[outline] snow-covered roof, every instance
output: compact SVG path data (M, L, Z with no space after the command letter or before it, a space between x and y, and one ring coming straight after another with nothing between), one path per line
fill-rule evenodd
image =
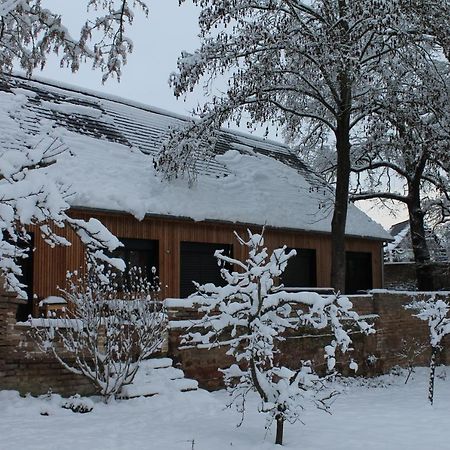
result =
M251 224L320 232L330 232L334 191L284 144L225 129L214 151L216 157L200 166L198 178L191 187L183 178L168 182L153 168L153 158L159 150L170 128L182 126L187 118L134 102L47 81L12 76L0 79L0 108L6 109L21 128L35 134L51 126L55 135L62 139L71 151L59 157L57 164L48 167L49 175L70 186L71 193L70 204L74 207L79 207L128 212L141 219L147 214ZM349 206L346 234L386 240L390 236L382 227L353 205Z
M388 243L384 250L388 252L395 250L409 234L410 228L409 224L409 220L406 220L395 224L390 228L389 232L393 239L392 241Z

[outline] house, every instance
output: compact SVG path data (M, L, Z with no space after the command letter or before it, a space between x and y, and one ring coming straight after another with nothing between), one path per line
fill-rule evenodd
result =
M392 237L392 241L385 246L384 255L384 277L385 287L391 290L417 290L417 277L415 260L412 245L410 226L408 220L394 224L390 229L390 233ZM435 290L448 290L450 286L450 268L448 254L448 250L444 244L449 239L442 233L438 234L429 228L425 228L427 245L430 255L429 267L430 267L433 284Z
M223 130L210 161L199 164L197 181L191 186L184 180L165 181L153 166L153 160L170 128L182 126L186 118L127 100L41 80L30 80L17 75L0 79L0 97L13 96L15 107L21 113L9 112L16 118L17 126L37 134L41 127L51 125L54 134L61 138L68 149L49 170L49 175L70 186L71 216L82 218L95 217L102 221L125 245L116 252L130 265L139 265L147 270L155 266L162 284L164 297L185 297L194 291L192 280L200 282L220 282L219 271L213 256L215 249L223 249L238 258L245 258L245 251L235 240L233 230L245 236L247 227L258 232L265 225L266 244L270 249L283 245L297 249L297 256L290 263L282 281L286 286L330 287L331 221L333 202L333 190L285 145L234 131ZM382 287L383 257L383 242L390 238L383 228L354 206L350 204L346 231L347 267L347 293ZM83 266L83 246L71 230L64 231L72 246L50 248L36 229L31 229L34 250L24 265L24 280L29 287L29 311L37 312L37 305L41 300L58 294L58 286L64 287L66 272ZM1 109L6 102L0 101Z
M385 246L385 262L401 262L405 263L410 262L414 262L414 254L413 252L409 220L406 220L395 224L390 228L389 232L394 239ZM444 262L448 261L448 257L446 249L441 243L437 234L432 231L429 227L425 229L427 243L430 253L431 260L435 262Z

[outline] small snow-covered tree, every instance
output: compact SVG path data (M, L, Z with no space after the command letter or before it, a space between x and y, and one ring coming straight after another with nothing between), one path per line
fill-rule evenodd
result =
M286 338L283 333L303 327L317 330L329 327L334 338L325 348L328 369L332 373L335 367L335 352L338 347L344 352L350 348L351 340L348 330L353 326L365 333L373 332L372 327L360 319L357 313L351 310L352 304L347 298L338 295L322 296L316 293L288 293L275 285L275 281L282 274L290 258L295 255L295 250L286 253L286 247L276 249L269 257L262 235L249 233L249 238L247 242L236 234L239 243L248 248L248 259L244 262L225 256L220 250L214 253L219 263L233 264L239 271L233 271L224 267L220 271L226 284L223 288L211 284L197 285L198 293L190 297L193 303L198 305L203 317L195 327L200 327L200 331L191 331L185 337L184 344L211 348L223 346L229 347L227 352L237 362L222 372L233 401L243 414L247 394L255 390L261 398L260 411L268 414L270 424L274 419L277 425L276 444L282 444L284 421L293 422L299 419L304 408L311 404L324 409L330 408L328 401L335 393L327 387L327 377L321 377L315 373L309 361L298 361L298 367L291 369L281 364L277 345ZM357 369L356 363L352 362L351 367Z
M72 228L84 244L89 256L100 261L109 263L121 270L125 267L123 261L108 257L103 250L112 251L121 244L97 219L84 220L71 217L68 211L70 207L69 201L72 193L69 180L64 180L58 172L57 159L63 156L70 157L70 150L56 135L50 124L39 123L39 132L35 131L36 120L31 111L27 110L24 98L19 94L0 92L0 99L2 106L0 114L0 274L7 288L25 296L23 286L18 279L21 274L20 261L26 256L29 245L29 227L35 225L49 245L70 245L69 241L57 232L66 226Z
M434 399L434 387L436 360L438 354L442 347L441 344L443 338L450 333L450 318L447 317L450 309L450 305L445 301L441 299L436 299L434 296L427 300L417 301L411 302L406 308L418 311L415 317L427 322L429 329L429 336L431 348L430 369L429 381L428 398L432 406Z
M147 280L138 269L131 269L128 275L128 283L119 285L114 281L116 273L109 271L105 273L104 267L94 264L88 264L89 270L85 275L71 274L69 289L62 292L69 305L63 318L51 318L29 319L32 326L31 334L42 351L52 353L59 363L73 373L85 376L93 383L106 402L118 394L123 387L131 384L142 360L159 350L165 337L166 319L161 303L156 300L160 285Z
M126 27L132 24L136 10L140 10L148 16L147 4L141 0L88 0L80 2L80 9L87 17L78 37L72 36L65 25L61 16L45 6L45 0L0 0L0 73L10 72L18 63L30 76L34 69L42 69L46 63L48 54L54 52L61 55L61 65L66 65L76 72L84 61L91 60L94 68L98 68L103 74L104 82L109 76L114 75L120 78L122 67L127 61L127 55L133 51L133 44L126 33Z

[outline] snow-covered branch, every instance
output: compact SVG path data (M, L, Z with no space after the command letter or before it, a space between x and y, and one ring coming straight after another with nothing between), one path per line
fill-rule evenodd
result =
M407 305L406 309L417 311L416 317L423 321L427 322L429 330L429 336L431 348L430 371L428 398L431 404L433 404L434 398L434 385L436 361L437 356L442 347L441 343L444 337L450 334L450 318L448 318L448 313L450 309L450 305L445 301L433 295L429 300L414 301Z
M122 67L127 62L127 55L133 51L133 44L126 34L126 27L132 25L136 9L148 15L146 3L141 0L86 0L84 9L80 4L81 11L95 12L94 17L87 19L80 31L79 37L71 36L63 21L62 17L53 11L43 6L41 0L0 0L0 72L10 72L17 63L30 75L34 69L44 68L49 53L55 52L61 55L61 64L69 66L73 71L77 71L82 63L87 60L92 61L93 67L102 70L104 82L110 75L120 78Z
M30 239L30 228L34 226L49 245L70 245L69 241L57 231L67 226L71 227L84 244L90 257L113 265L122 270L124 262L108 257L104 250L110 251L119 246L120 242L98 220L92 219L88 221L72 218L69 213L69 201L71 192L69 180L61 180L58 175L57 157L74 157L62 140L54 136L54 131L41 124L39 135L31 132L26 128L30 118L23 107L20 95L1 93L0 100L5 106L0 114L1 133L0 138L0 273L8 288L24 296L23 287L18 278L21 274L20 261L27 256Z
M62 293L69 304L63 318L29 319L32 329L31 334L42 351L51 353L63 367L75 374L83 375L93 382L99 392L106 401L120 393L121 388L131 383L139 367L140 362L159 350L165 337L166 317L161 305L157 300L159 286L145 279L137 268L130 272L131 286L118 286L114 272L104 272L104 267L90 264L87 275L79 276L76 272L70 276L70 288Z

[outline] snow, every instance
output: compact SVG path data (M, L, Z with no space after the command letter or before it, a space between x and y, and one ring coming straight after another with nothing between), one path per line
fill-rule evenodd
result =
M70 193L70 181L58 176L58 159L67 149L60 139L52 135L52 124L44 118L39 121L31 110L27 98L22 89L19 93L0 92L0 271L5 287L14 291L22 298L27 297L18 278L21 274L20 259L26 257L26 249L29 244L29 237L26 232L26 226L33 224L39 226L43 238L50 245L71 245L66 239L58 234L57 230L68 224L77 234L86 245L91 256L98 260L116 263L103 253L103 248L111 251L121 244L98 220L92 219L87 222L69 217L65 212L71 207L66 198Z
M228 133L236 142L230 144L231 150L215 158L209 166L205 166L194 185L189 188L187 180L166 181L153 167L153 157L161 147L169 128L182 124L181 118L148 107L144 109L122 100L94 97L66 89L28 81L29 84L57 96L57 100L36 101L34 90L26 91L27 83L12 91L21 98L32 97L34 103L27 111L29 119L38 122L44 111L47 122L55 127L54 132L71 151L60 156L58 162L47 170L49 175L64 186L70 180L70 196L67 200L70 206L128 212L140 220L146 215L185 217L198 221L213 220L322 232L330 232L334 192L312 173L289 166L278 160L255 151L258 147L271 154L291 155L289 148L284 145L236 133ZM389 239L386 231L353 205L349 205L349 211L346 232L350 235ZM51 110L69 117L75 116L80 123L94 119L100 128L95 137L76 131L51 114ZM102 135L102 127L121 136L126 143L112 142ZM83 107L72 102L81 102Z
M443 290L441 291L423 291L399 290L377 289L371 289L368 296L371 296L371 294L383 294L402 295L406 295L409 297L424 297L436 296L446 297L450 296L450 291Z
M405 307L408 309L416 311L415 317L421 320L428 322L430 343L433 348L439 347L443 338L450 333L450 319L446 317L450 308L448 303L440 299L436 299L434 295L430 295L427 300L413 301Z
M410 231L410 227L411 226L407 225L398 233L394 237L394 241L388 242L384 250L385 254L389 262L394 262L396 256L401 259L407 259L406 257L401 258L401 253L405 251L398 248ZM396 252L400 254L400 255L395 255Z
M57 296L50 296L44 299L39 302L39 307L46 305L58 304L57 305L63 304L67 304L67 302L63 297Z
M349 349L351 339L343 321L351 321L365 334L374 333L372 326L360 319L356 312L351 310L352 304L346 297L334 295L322 296L313 292L284 292L279 289L272 290L276 278L281 276L290 258L296 255L296 250L288 250L284 247L276 249L269 255L262 235L249 232L245 239L235 233L239 243L247 248L248 256L242 261L225 256L221 250L215 251L215 256L222 267L226 262L241 270L237 272L224 267L220 270L225 284L222 288L211 283L197 287L198 294L194 294L189 298L199 304L198 312L203 314L198 327L191 329L183 336L182 344L203 348L227 347L226 353L234 358L234 364L220 370L224 375L224 381L236 407L243 412L248 393L253 390L259 393L261 399L260 410L266 413L268 425L274 420L293 423L302 419L304 409L319 406L323 409L328 409L335 393L329 386L330 377L319 375L313 372L309 361L297 361L298 367L285 368L275 356L279 350L279 342L286 340L283 336L287 330L320 330L327 327L331 328L331 342L325 347L325 357L330 374L336 365L335 352L338 348L344 353ZM352 361L350 368L356 371L358 366Z
M331 228L331 215L329 210L320 210L317 205L324 200L325 191L310 193L310 184L293 169L272 158L261 155L256 156L240 154L235 150L228 151L225 155L216 157L217 161L225 165L230 172L228 176L220 178L199 176L195 185L189 188L184 180L163 181L152 166L148 156L141 153L125 151L121 145L64 131L63 140L75 154L77 159L65 157L57 168L59 178L72 180L73 197L68 201L74 206L123 211L129 212L140 220L147 214L187 217L198 221L210 219L279 227L329 232ZM374 231L373 222L354 206L348 219L347 232L353 235L370 235L376 237L386 237L382 229Z
M264 415L257 413L258 398L253 395L248 397L245 419L241 427L236 427L242 417L234 409L224 408L229 398L224 391L211 393L201 390L183 393L171 392L152 397L118 401L106 405L94 398L94 410L86 414L77 414L59 407L63 401L55 394L51 402L43 398L21 398L16 391L0 391L0 450L76 450L82 448L97 450L146 450L150 449L173 450L273 450L283 448L287 450L399 450L445 450L449 448L447 431L450 407L450 379L436 379L436 404L432 407L427 404L427 370L420 368L406 386L404 377L386 376L372 382L361 383L349 382L344 394L336 397L331 415L319 410L307 410L303 417L304 424L286 424L284 447L274 446L274 426L266 433ZM40 416L41 409L49 411L49 416Z
M391 252L397 248L397 247L406 236L411 228L408 226L406 226L395 236L393 241L388 243L386 247L386 252Z
M131 398L141 396L163 395L177 390L182 391L196 390L198 387L198 382L195 380L184 378L184 372L180 369L172 367L172 360L168 358L161 359L157 358L141 362L139 369L131 385L124 386L121 390L119 395L123 398Z

